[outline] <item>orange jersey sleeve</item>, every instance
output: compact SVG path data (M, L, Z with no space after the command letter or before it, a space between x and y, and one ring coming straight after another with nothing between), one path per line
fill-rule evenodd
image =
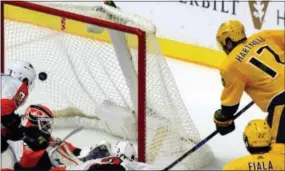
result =
M38 162L41 158L46 152L46 150L33 151L26 146L23 146L23 154L19 162L20 165L24 168L32 168L36 166L37 166Z
M13 101L15 100L9 99L1 99L1 117L4 116L8 115L14 112L17 108L17 106L15 102Z
M15 93L11 98L2 97L1 100L1 116L9 115L10 114L14 112L17 108L23 104L28 96L28 88L26 84L22 83L18 88Z

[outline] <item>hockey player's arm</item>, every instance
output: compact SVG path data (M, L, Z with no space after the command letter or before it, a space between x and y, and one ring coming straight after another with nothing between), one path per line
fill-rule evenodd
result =
M245 80L241 79L240 77L236 76L234 74L232 75L222 75L222 80L224 88L223 89L221 97L221 109L223 114L228 115L233 115L237 111L239 106L240 100L245 89L245 84L246 86Z
M14 113L14 112L16 108L12 100L6 99L1 99L1 122L6 129L7 127L7 138L14 141L18 140L22 138L23 134L22 130L20 126L21 121L21 117L17 114Z
M233 119L234 114L237 110L239 106L239 103L243 93L245 86L245 82L237 77L229 75L223 75L222 73L222 80L224 88L221 97L221 109L217 110L214 115L214 121L216 125L216 127L218 131L221 135L225 135L231 132L235 129L235 127Z
M1 117L1 122L3 125L4 126L8 129L12 131L18 129L19 126L21 122L21 117L13 112L9 114Z

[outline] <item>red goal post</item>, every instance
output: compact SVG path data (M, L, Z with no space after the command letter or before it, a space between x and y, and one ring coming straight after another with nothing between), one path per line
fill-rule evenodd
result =
M31 93L26 105L33 103L43 103L52 109L55 114L57 124L71 126L83 125L85 128L98 129L119 138L137 141L138 155L138 160L155 166L159 169L162 169L175 160L201 140L200 135L187 110L179 92L165 57L160 52L155 35L155 26L147 20L139 16L128 13L122 10L102 5L92 7L68 5L67 4L33 3L21 1L1 1L1 72L4 72L4 65L14 59L22 59L31 62L35 67L37 72L47 72L47 80L36 80L35 87ZM212 161L213 156L212 152L208 146L204 146L197 152L188 157L173 169L198 169L205 166ZM37 14L33 18L30 13Z

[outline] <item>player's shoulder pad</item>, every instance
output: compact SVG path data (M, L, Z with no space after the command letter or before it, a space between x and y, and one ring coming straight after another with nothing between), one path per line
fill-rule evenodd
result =
M250 39L254 39L258 37L262 37L262 38L267 40L268 38L272 39L272 38L271 36L276 34L277 33L281 31L282 30L264 30L260 31L251 35L249 38Z
M262 36L266 36L269 32L270 34L270 30L264 30L260 31L251 35L250 37L255 37Z

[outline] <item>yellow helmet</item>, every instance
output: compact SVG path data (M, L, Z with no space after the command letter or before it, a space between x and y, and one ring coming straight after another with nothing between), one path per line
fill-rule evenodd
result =
M243 25L240 21L236 20L229 20L228 22L222 23L217 32L216 37L216 38L220 45L224 47L226 44L226 39L229 38L233 41L236 42L241 40L245 38L246 38L245 30Z
M266 121L261 119L256 119L251 121L250 121L245 128L244 133L244 139L247 147L266 147L270 146L271 142L271 135L270 128Z

